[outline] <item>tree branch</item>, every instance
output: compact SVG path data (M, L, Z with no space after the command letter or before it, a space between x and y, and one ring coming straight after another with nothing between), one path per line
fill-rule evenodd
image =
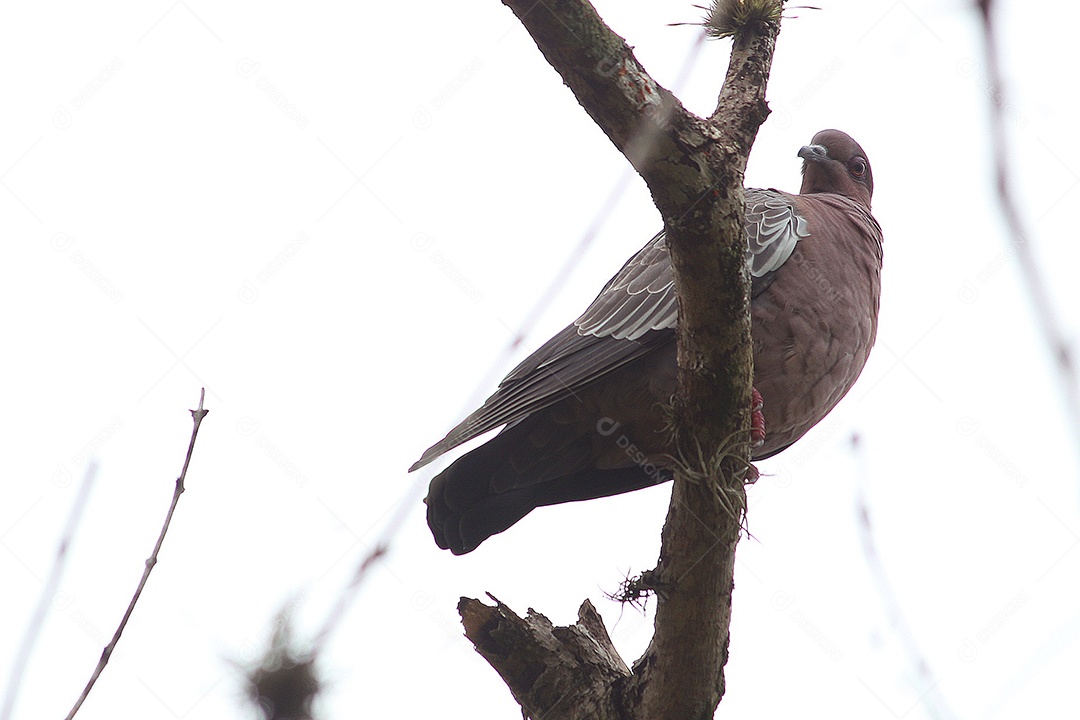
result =
M1080 439L1080 377L1072 345L1062 327L1057 310L1051 298L1048 283L1032 247L1032 237L1012 190L1009 149L1003 110L1008 100L1002 76L995 21L994 0L978 0L976 4L979 10L983 36L984 59L990 91L987 95L991 136L998 200L1029 296L1032 302L1036 324L1038 325L1058 374L1058 379L1071 423L1073 437ZM1080 451L1080 442L1073 445Z
M187 451L181 472L176 481L173 496L157 540L150 555L145 562L143 574L124 614L110 641L105 647L97 665L82 692L67 716L65 720L71 720L77 713L88 696L112 655L129 620L153 569L156 565L159 553L168 530L180 496L184 491L184 483L198 433L203 419L209 411L203 407L205 398L205 387L200 391L200 400L198 408L190 411L193 419L193 427Z
M530 609L524 620L491 594L496 606L492 607L470 598L461 598L458 607L467 636L477 649L498 671L528 716L572 720L615 720L627 717L622 711L622 697L611 690L632 674L617 653L598 613L588 599L580 606L577 623L568 627L556 627L544 616Z
M44 628L47 613L55 601L60 580L77 527L85 511L90 495L90 490L96 477L97 467L95 462L91 461L87 466L75 500L72 505L49 574L41 592L34 614L24 630L23 638L13 660L6 691L0 710L0 720L9 720L12 716L23 675L30 661L34 644Z
M679 301L678 354L679 376L672 416L676 473L659 563L649 582L660 589L653 641L628 678L619 671L618 655L600 670L551 640L560 630L570 632L582 625L553 629L545 617L534 613L523 621L500 603L494 609L464 598L459 606L468 637L503 677L528 714L548 718L608 717L576 713L589 697L603 711L625 708L621 717L711 718L724 691L735 550L745 509L744 481L750 466L749 428L753 369L742 183L749 150L768 111L764 96L778 30L782 0L719 0L729 9L752 11L720 33L733 36L733 51L716 111L706 120L691 113L648 75L624 40L609 29L586 0L502 0L514 12L584 108L645 180L664 221ZM528 689L567 663L567 657L578 657L576 688L551 680L574 699L568 702L557 692L536 693Z
M671 588L659 596L651 647L634 667L643 691L639 717L711 717L724 692L723 668L727 662L735 554L746 504L743 482L750 466L749 429L753 365L742 182L750 148L768 111L764 95L779 23L764 25L760 34L736 40L716 110L709 120L719 138L709 150L701 177L710 186L700 202L668 212L658 203L664 216L679 302L678 351L678 391L674 401L673 428L680 457L663 534L658 579Z

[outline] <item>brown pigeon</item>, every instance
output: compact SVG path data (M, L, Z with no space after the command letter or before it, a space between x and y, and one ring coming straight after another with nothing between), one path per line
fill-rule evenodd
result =
M500 434L455 461L432 480L426 500L428 523L438 545L460 555L471 551L490 536L507 529L536 507L624 493L672 479L664 411L675 390L677 300L663 231L625 264L583 314L517 366L483 405L426 452L410 470L416 470L451 449L494 428L505 426ZM798 196L775 190L746 190L745 225L752 282L752 329L755 369L755 410L753 459L767 458L787 448L823 418L850 389L863 368L876 335L883 235L870 210L874 179L864 151L850 136L837 130L823 130L797 153L803 160L801 191Z

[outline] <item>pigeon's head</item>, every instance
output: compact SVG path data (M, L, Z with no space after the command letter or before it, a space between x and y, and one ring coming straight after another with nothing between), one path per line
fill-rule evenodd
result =
M871 168L865 152L857 142L844 132L832 128L817 133L809 145L802 147L797 154L803 161L801 194L820 193L836 193L860 202L869 207L873 191L873 180Z

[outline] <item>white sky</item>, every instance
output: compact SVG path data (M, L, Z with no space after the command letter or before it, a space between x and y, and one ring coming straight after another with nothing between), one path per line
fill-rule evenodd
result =
M201 385L210 408L169 538L119 649L79 718L231 718L244 716L233 662L255 657L280 606L300 594L299 634L312 633L412 480L403 470L496 383L488 371L621 178L627 165L566 90L509 11L496 1L227 6L193 2L6 6L0 29L4 126L0 147L5 402L3 495L0 504L0 678L4 683L89 457L101 470L21 691L15 718L62 717L79 693L134 588L167 508ZM1076 446L994 203L985 115L986 87L975 15L968 2L821 2L783 25L768 95L774 111L751 155L748 185L798 189L798 148L825 126L848 130L868 151L876 176L875 213L887 235L879 344L852 395L796 447L760 467L767 475L750 492L752 537L739 545L728 690L717 717L1059 717L1072 707L1080 650L1080 488ZM566 625L587 596L600 608L625 659L635 660L651 636L651 618L602 598L626 575L655 565L668 486L611 499L541 510L461 559L434 547L418 502L328 649L321 717L516 718L510 692L461 635L454 608L459 596L492 593L522 613L531 606ZM1003 6L1009 125L1018 194L1069 338L1077 339L1076 227L1080 150L1075 140L1078 7L1063 2L1034 13L1014 1ZM634 177L594 243L503 371L580 313L602 284L660 225L643 184ZM598 9L661 83L671 88L695 37L692 3L602 0ZM885 576L934 686L918 675L862 551L855 498L865 493ZM694 112L711 112L729 47L710 42L679 95ZM861 462L849 450L854 430L867 448Z

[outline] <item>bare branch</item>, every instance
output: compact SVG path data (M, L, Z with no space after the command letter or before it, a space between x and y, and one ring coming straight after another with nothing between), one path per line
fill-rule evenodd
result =
M993 0L977 0L982 26L986 67L991 91L989 95L989 115L998 199L1032 304L1036 321L1047 345L1057 372L1072 426L1073 437L1080 441L1080 382L1071 346L1063 331L1047 289L1048 285L1030 244L1031 238L1012 193L1010 178L1009 156L1003 110L1005 96L994 22ZM1074 445L1080 450L1080 442Z
M749 150L768 111L764 96L782 9L780 0L719 0L760 10L723 30L734 37L733 51L716 111L706 120L691 113L647 74L624 41L606 26L589 3L582 0L505 0L584 108L644 178L663 217L679 301L678 355L679 377L672 422L677 452L676 475L655 583L666 590L659 595L654 640L629 677L595 690L598 708L620 707L626 702L631 717L711 717L723 693L723 666L726 661L735 550L746 505L743 484L750 466L749 430L753 369L742 182ZM469 638L502 675L528 712L553 718L576 717L577 702L564 706L561 696L543 695L559 706L536 704L537 694L521 687L520 668L551 668L544 654L558 667L566 662L544 642L551 623L529 626L536 614L523 621L501 605L494 609L464 599L460 605ZM491 627L508 628L505 649L485 652L480 643L491 637ZM512 660L512 638L536 652L523 666ZM589 678L590 668L580 664L578 670Z
M702 174L712 186L704 200L673 217L664 213L679 302L678 351L679 379L672 424L680 456L663 536L658 580L673 587L659 596L652 644L635 666L643 688L640 717L711 717L724 691L723 668L727 661L735 553L746 503L743 483L749 469L750 451L748 439L753 371L748 272L745 259L743 175L750 148L767 111L764 94L779 25L773 22L762 24L759 32L736 39L718 106L709 123L717 129L716 149L707 155L709 171Z
M950 720L956 717L939 687L940 678L934 677L930 669L930 665L902 611L899 599L888 579L888 574L876 546L873 521L867 496L869 477L866 454L858 434L854 434L851 439L851 448L857 464L858 487L855 499L857 515L857 526L865 559L888 616L890 627L899 638L908 657L908 663L913 673L920 683L917 687L920 694L920 701L929 717L944 720Z
M180 496L184 491L184 482L191 459L197 435L202 421L209 411L204 409L205 387L200 392L199 408L190 411L193 418L193 428L182 470L176 482L173 496L162 527L151 554L146 561L142 577L110 642L106 645L95 669L80 696L66 717L71 720L80 709L108 662L117 645L146 584L151 571L157 563L157 558L170 524Z
M328 614L321 629L315 636L311 644L310 655L315 656L321 650L343 619L347 611L353 604L365 577L374 564L385 555L388 550L389 538L385 538L365 555L358 565L349 584L340 594L334 606ZM395 533L402 523L402 519L396 519L387 526L389 533Z
M496 606L492 607L470 598L461 598L458 608L467 637L500 674L527 716L580 720L615 720L627 717L622 697L610 690L631 675L630 671L617 653L596 610L588 600L580 606L577 624L566 627L556 627L544 616L531 609L524 620L491 594Z
M35 642L45 623L46 612L54 600L70 546L79 522L85 509L97 470L96 464L92 461L87 467L76 498L72 505L49 575L44 585L34 614L27 626L21 643L14 659L3 706L0 710L0 719L7 720L11 717L23 673L29 662Z

